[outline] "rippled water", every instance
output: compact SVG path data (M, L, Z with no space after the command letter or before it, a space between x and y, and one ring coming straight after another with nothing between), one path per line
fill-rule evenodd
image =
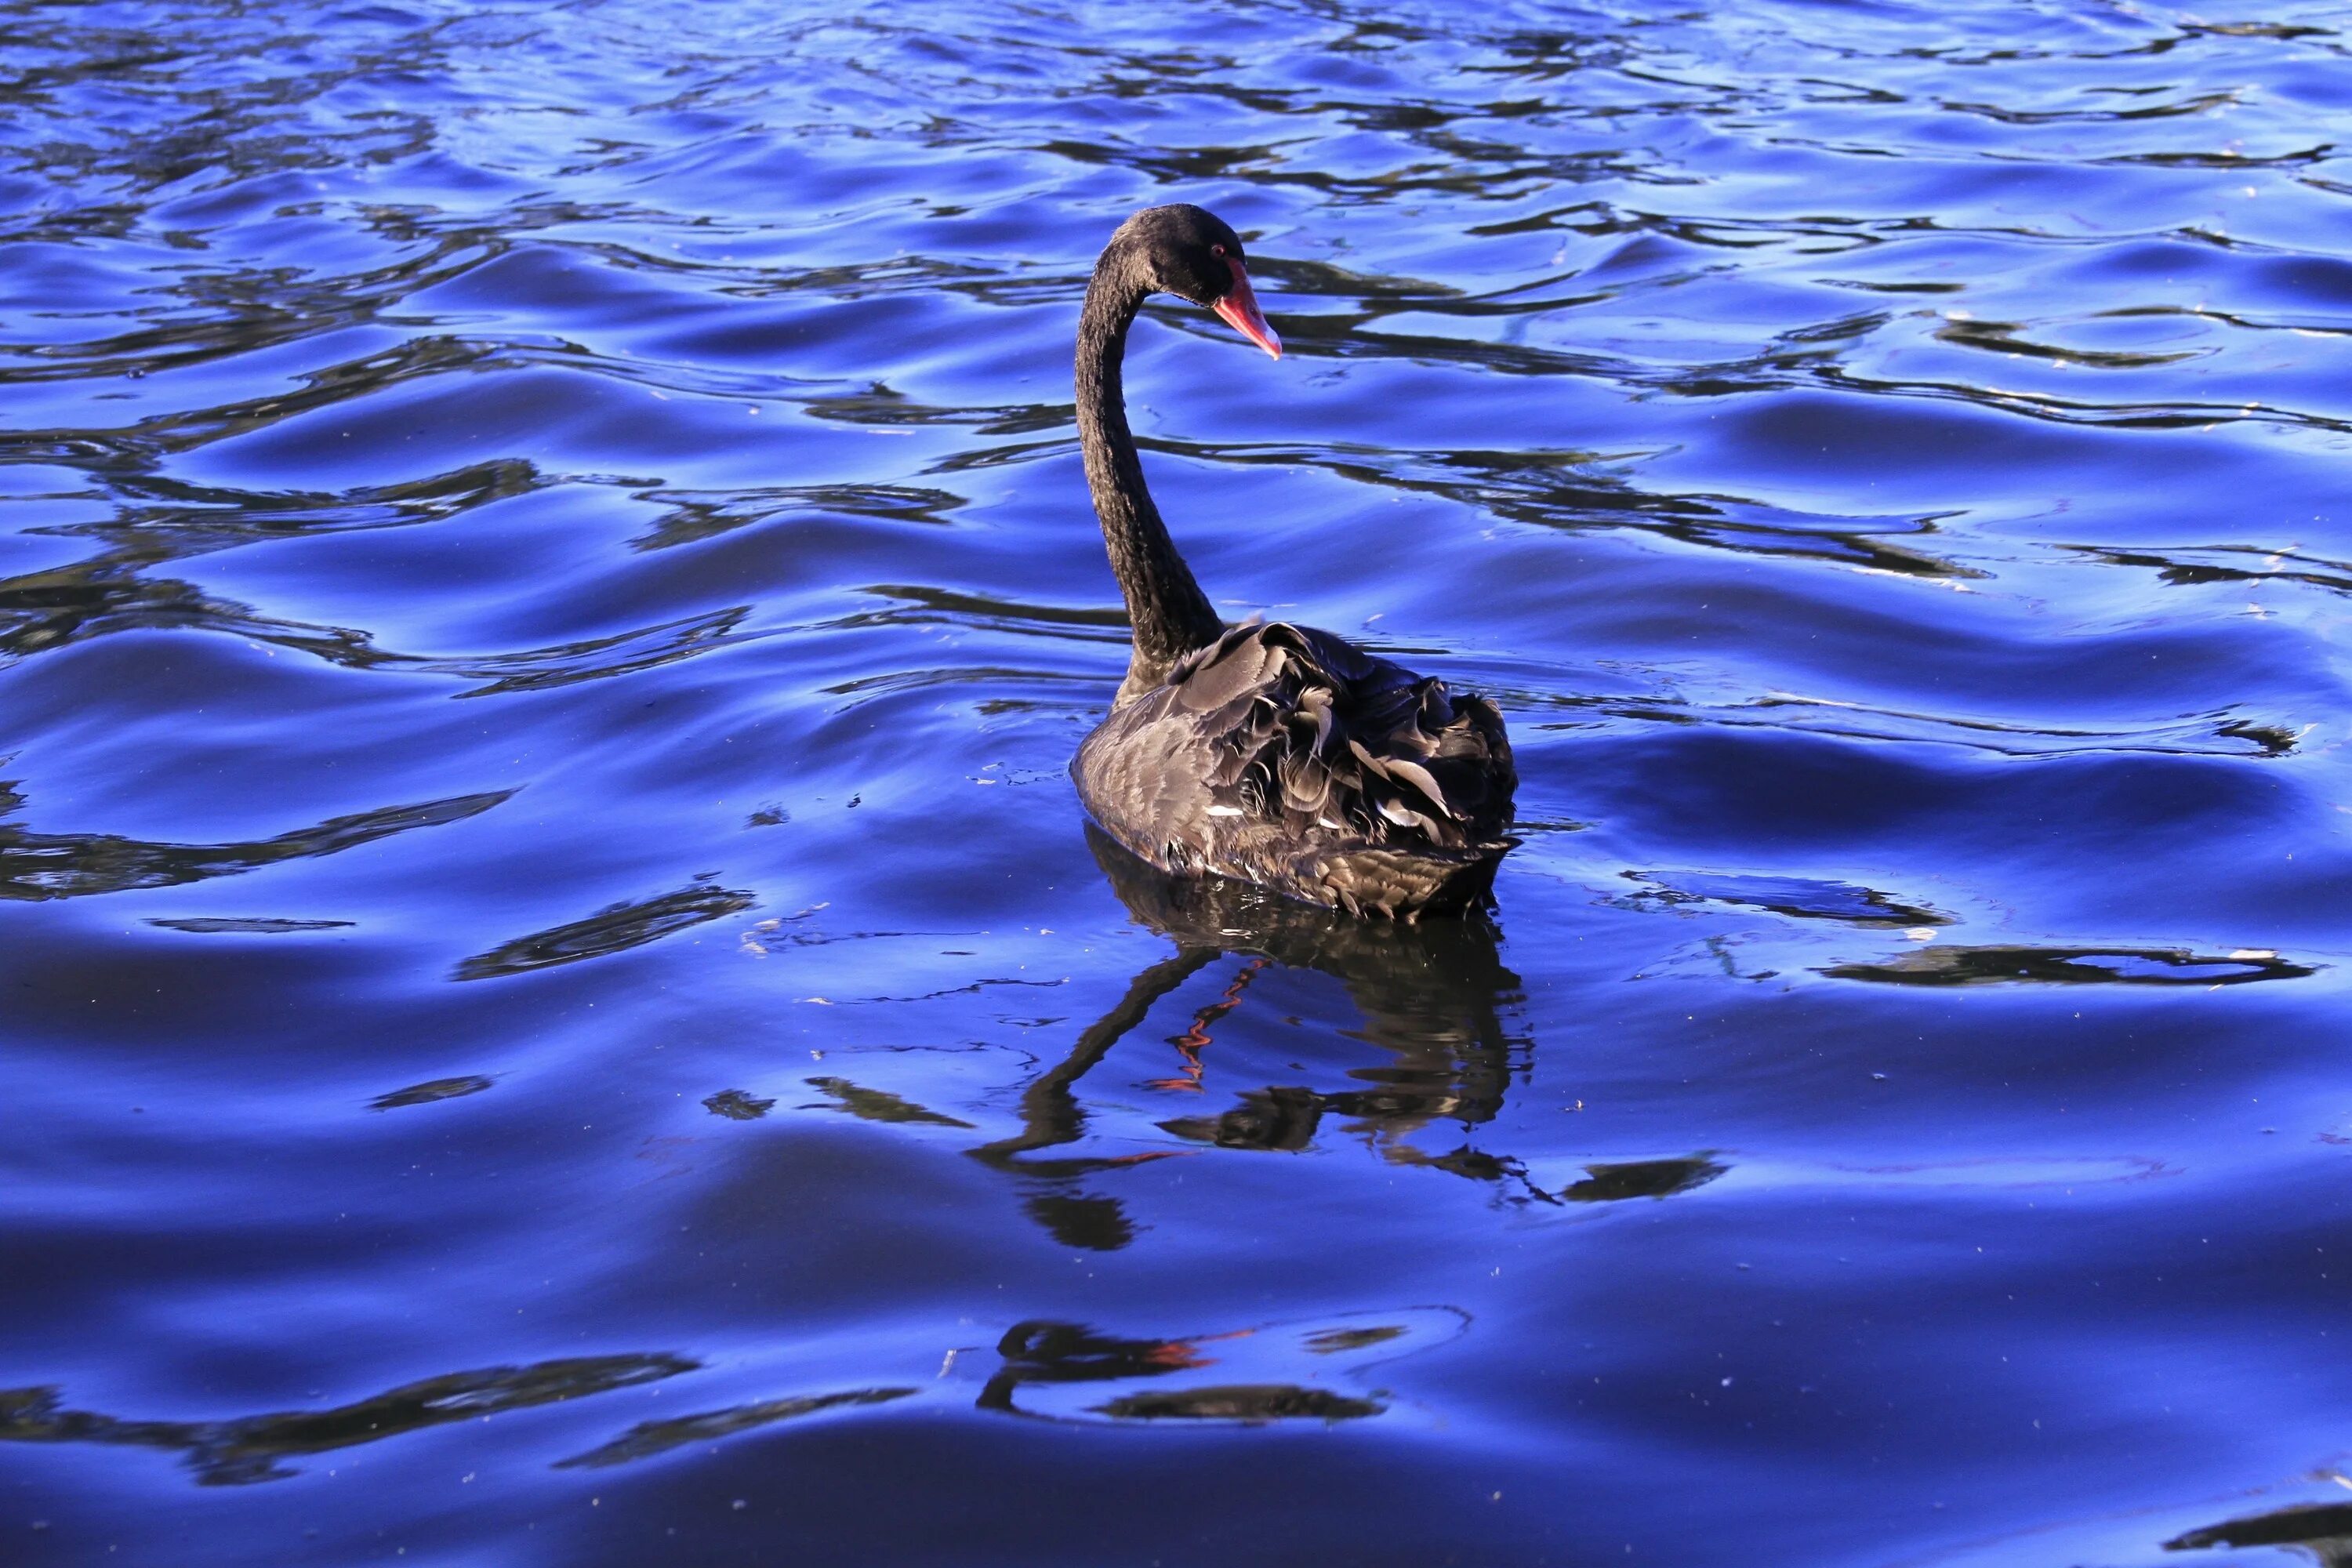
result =
M2352 1073L2339 1058L2351 942L2346 594L2352 591L2352 15L2328 5L1777 3L1668 6L752 5L0 5L0 1560L14 1563L2142 1564L2352 1554ZM1149 309L1127 381L1160 499L1213 596L1341 631L1502 701L1519 751L1524 831L1486 924L1374 929L1146 875L1089 840L1064 768L1122 672L1124 631L1074 447L1068 346L1092 254L1128 210L1202 202L1247 234L1282 363L1181 304Z

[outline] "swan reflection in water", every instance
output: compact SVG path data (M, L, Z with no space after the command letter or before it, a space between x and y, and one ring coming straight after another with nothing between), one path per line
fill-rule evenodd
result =
M1244 960L1218 995L1196 1011L1190 1028L1172 1037L1174 1072L1151 1087L1176 1089L1201 1087L1216 1023L1242 1004L1252 983L1271 967L1317 971L1339 980L1362 1020L1352 1035L1386 1052L1385 1059L1348 1070L1344 1085L1274 1084L1247 1090L1224 1110L1163 1121L1160 1128L1188 1142L1232 1150L1298 1151L1335 1131L1364 1139L1393 1163L1435 1165L1466 1176L1527 1184L1517 1162L1466 1147L1435 1155L1407 1141L1410 1134L1444 1120L1472 1127L1496 1116L1513 1072L1524 1072L1531 1042L1524 1030L1521 980L1500 961L1496 928L1481 914L1407 925L1351 920L1223 878L1170 878L1134 858L1090 825L1087 842L1133 920L1176 943L1176 952L1138 973L1117 1005L1083 1032L1070 1053L1029 1083L1020 1100L1021 1131L972 1151L977 1158L1032 1183L1027 1209L1064 1244L1108 1251L1127 1245L1134 1231L1118 1199L1087 1190L1091 1177L1178 1152L1169 1149L1121 1155L1045 1154L1083 1139L1088 1119L1076 1085L1166 997L1227 954Z

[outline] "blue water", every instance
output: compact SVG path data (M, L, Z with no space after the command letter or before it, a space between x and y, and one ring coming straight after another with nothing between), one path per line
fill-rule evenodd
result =
M2352 1553L2351 768L2352 12L2317 2L1357 5L198 4L0 5L0 1561L12 1564L1275 1564L2252 1565ZM1329 628L1500 702L1518 749L1522 834L1486 921L1402 932L1150 880L1091 843L1064 769L1118 682L1126 635L1075 449L1069 343L1092 256L1125 213L1170 199L1207 205L1245 234L1282 362L1173 300L1146 310L1127 384L1159 500L1213 598Z

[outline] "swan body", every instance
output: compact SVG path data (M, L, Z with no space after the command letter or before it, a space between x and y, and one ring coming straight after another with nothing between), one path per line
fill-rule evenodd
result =
M1277 358L1281 349L1251 293L1241 242L1225 225L1197 206L1148 208L1123 224L1098 261L1080 320L1076 380L1078 421L1090 489L1135 631L1134 657L1108 716L1082 743L1071 769L1084 805L1107 833L1135 856L1168 873L1231 876L1348 913L1407 919L1483 905L1508 837L1516 776L1502 716L1493 704L1360 649L1335 635L1283 622L1223 626L1177 552L1150 499L1125 417L1119 375L1126 334L1144 297L1164 289L1211 308Z

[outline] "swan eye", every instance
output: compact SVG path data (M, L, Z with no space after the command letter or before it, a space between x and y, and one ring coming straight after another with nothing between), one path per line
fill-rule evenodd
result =
M1211 246L1211 255L1219 258L1223 258L1227 254L1225 247L1220 243Z

